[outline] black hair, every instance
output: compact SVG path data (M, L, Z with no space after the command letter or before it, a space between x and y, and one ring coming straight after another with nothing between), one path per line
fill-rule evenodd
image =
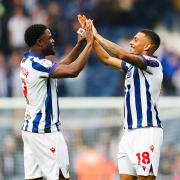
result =
M151 30L145 29L141 30L140 32L146 35L152 42L155 46L155 50L157 50L160 45L160 38L158 34Z
M47 28L45 25L41 24L34 24L32 25L26 29L24 36L24 39L26 43L29 47L31 47L36 44L37 39L41 37L42 36L44 32Z

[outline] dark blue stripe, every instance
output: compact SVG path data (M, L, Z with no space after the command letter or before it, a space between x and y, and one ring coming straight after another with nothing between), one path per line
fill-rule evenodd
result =
M151 95L149 91L150 86L144 74L145 79L146 91L147 105L147 126L153 126L152 118L151 103Z
M29 56L36 57L40 59L44 59L44 57L35 53L31 52L25 52L24 55L24 57L28 58Z
M158 61L152 60L148 60L147 63L148 66L153 67L159 67L159 65Z
M37 62L36 62L31 59L32 63L32 68L33 68L38 71L49 73L49 69L43 66Z
M128 66L126 66L126 62L122 61L121 64L121 66L125 73L128 71Z
M39 111L36 116L34 120L33 121L33 125L32 132L38 133L38 128L42 115L41 111Z
M57 132L58 131L60 131L59 124L60 123L56 123Z
M26 122L25 131L27 131L29 122L27 119Z
M134 73L133 77L134 79L135 95L136 110L137 116L137 126L138 128L142 127L142 110L141 97L140 86L140 82L139 73L137 68L134 68Z
M156 114L156 118L158 127L162 127L161 122L158 115L158 111L156 105L154 107Z
M28 59L25 57L23 57L22 62L23 63Z
M57 116L58 120L56 124L57 130L60 131L59 127L59 123L60 119L59 120L60 116L59 104L58 99L58 89L56 87L57 100Z
M125 116L125 102L124 104L124 118Z
M126 101L127 111L127 115L128 129L132 129L132 117L130 103L130 91L129 93L130 89L130 85L127 86L128 90L126 96Z
M24 120L21 130L24 130L25 122L25 120Z
M45 103L45 133L47 133L51 132L51 126L52 110L52 98L51 89L50 80L48 77L47 86L47 97Z

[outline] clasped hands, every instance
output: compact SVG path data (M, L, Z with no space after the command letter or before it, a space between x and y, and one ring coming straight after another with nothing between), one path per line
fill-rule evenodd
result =
M81 31L85 30L86 31L82 32L82 37L86 38L87 42L89 41L87 40L91 40L94 41L94 38L95 40L98 34L96 28L94 27L93 20L89 19L87 19L85 15L79 15L81 14L77 15L78 21L80 25L83 30ZM86 37L88 36L93 36L93 40L92 37Z

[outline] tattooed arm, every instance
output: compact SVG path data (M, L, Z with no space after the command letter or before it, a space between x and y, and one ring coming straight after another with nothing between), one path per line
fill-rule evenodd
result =
M141 56L135 55L128 52L123 49L118 45L106 39L97 33L96 35L95 33L95 38L102 46L116 57L123 60L123 61L127 61L126 62L135 66L138 68L142 69L146 68L144 66L144 58Z

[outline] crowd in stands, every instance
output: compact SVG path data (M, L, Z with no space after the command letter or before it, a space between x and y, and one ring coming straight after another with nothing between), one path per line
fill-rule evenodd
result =
M56 59L60 59L70 51L75 44L77 39L76 32L79 26L76 15L80 13L84 14L88 17L93 19L98 31L107 38L118 43L123 47L127 48L128 42L135 33L142 28L148 28L156 30L161 37L162 41L161 47L157 54L163 65L164 77L162 92L163 95L180 95L180 81L178 77L180 74L180 49L178 46L180 39L180 4L178 0L164 0L160 1L154 0L67 0L52 0L0 0L0 7L0 78L3 86L0 86L0 97L7 97L22 96L21 89L21 81L18 76L19 66L23 53L27 48L24 41L24 32L27 27L34 23L42 23L47 25L51 30L56 43L57 49ZM67 79L59 82L60 96L116 96L123 95L123 81L124 77L118 71L110 69L100 63L93 53L86 68L77 79Z

